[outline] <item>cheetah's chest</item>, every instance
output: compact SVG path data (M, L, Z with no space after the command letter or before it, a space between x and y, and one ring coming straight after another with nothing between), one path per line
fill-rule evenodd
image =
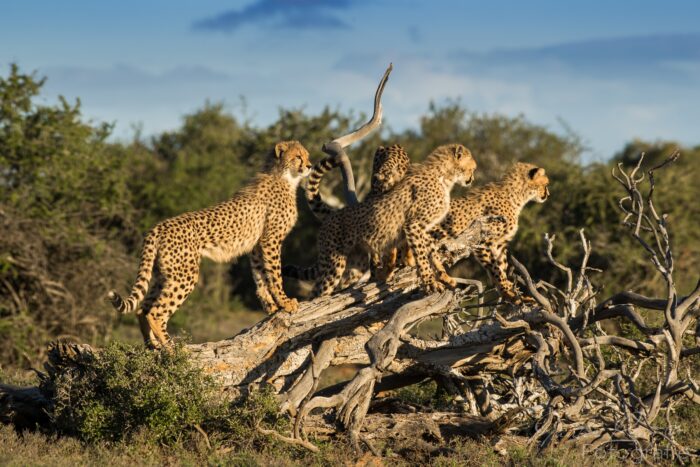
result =
M450 195L450 191L444 183L441 184L442 194L442 202L436 206L435 214L433 218L429 222L427 226L426 231L430 231L444 219L448 215L450 208L450 203L451 199Z

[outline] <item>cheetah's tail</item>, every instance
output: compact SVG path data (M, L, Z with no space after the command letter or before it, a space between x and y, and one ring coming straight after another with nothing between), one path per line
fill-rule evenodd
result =
M282 269L282 275L285 277L291 278L299 280L310 281L315 281L319 275L318 271L318 267L316 265L309 267L305 268L295 265L285 265Z
M325 174L339 165L330 157L326 157L318 162L314 165L308 179L305 191L307 202L311 210L317 219L321 220L334 211L334 208L324 202L320 195L320 185Z
M143 299L151 279L154 264L157 252L158 227L154 227L145 237L138 274L134 285L129 296L125 300L115 291L110 291L107 296L108 299L119 313L124 314L134 312L139 304Z

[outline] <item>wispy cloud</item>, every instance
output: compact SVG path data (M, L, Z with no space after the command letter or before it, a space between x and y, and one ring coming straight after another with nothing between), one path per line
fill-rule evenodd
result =
M393 61L396 69L386 92L387 120L400 126L415 126L428 101L458 98L471 110L503 113L513 115L524 113L530 120L558 129L560 117L578 131L591 148L590 158L607 158L619 149L625 141L638 137L649 139L660 137L695 144L698 132L693 124L700 118L700 111L695 104L700 97L700 33L638 36L614 39L605 38L536 48L498 49L487 51L456 51L430 55L416 53L390 56L381 51L344 55L334 66L334 70L364 76L372 80L385 63Z
M496 49L485 52L468 51L464 50L452 53L451 57L471 67L476 66L502 69L514 67L543 67L547 69L568 70L599 77L616 77L620 76L644 79L645 75L656 79L661 74L675 70L686 71L696 77L695 67L679 66L679 64L700 63L700 32L687 34L666 34L648 35L614 38L603 38L531 48ZM683 78L675 73L669 79Z
M349 28L349 24L332 12L340 10L345 10L352 6L353 0L258 0L238 10L228 10L216 15L194 22L192 27L197 30L212 31L232 32L247 24L264 24L292 29L312 29Z

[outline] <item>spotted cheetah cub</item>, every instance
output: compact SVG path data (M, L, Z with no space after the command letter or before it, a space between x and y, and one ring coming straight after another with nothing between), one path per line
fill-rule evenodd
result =
M528 163L517 162L511 167L500 181L490 183L480 188L473 189L465 196L451 200L449 213L441 224L432 231L431 235L438 241L447 237L456 238L476 220L486 216L497 217L500 221L490 223L484 237L474 250L475 256L481 264L491 275L504 299L517 303L522 302L518 298L514 284L507 278L507 246L517 232L519 215L526 204L531 201L542 203L549 197L548 185L549 181L544 169Z
M374 153L371 179L371 189L365 200L369 200L391 190L406 174L410 165L410 159L402 146L396 144L386 147L380 145ZM324 202L320 195L320 187L323 177L334 168L338 166L337 162L331 157L326 157L315 164L308 178L305 193L309 207L316 217L322 221L331 213L337 210ZM361 248L357 248L348 256L346 272L338 288L344 288L360 280L368 268L368 253ZM315 280L318 276L318 269L317 265L305 268L294 265L285 265L282 269L283 276L307 281ZM393 255L397 255L394 248Z
M410 159L402 146L395 144L387 147L380 145L374 153L371 180L371 188L367 200L387 192L403 179L407 172L410 164ZM321 220L332 212L337 210L325 203L320 195L320 187L323 177L330 171L339 165L332 157L326 157L315 164L308 178L305 194L309 207L316 217Z
M198 211L185 213L161 222L148 232L145 238L137 279L128 298L124 299L112 290L108 296L114 307L121 313L133 312L143 299L139 320L145 341L157 347L168 344L167 322L192 291L197 283L201 258L206 257L218 262L226 262L250 252L252 269L258 296L265 310L270 313L280 310L292 312L298 308L297 300L287 297L283 291L280 270L280 255L282 242L297 220L296 189L301 179L310 173L309 152L298 141L285 141L277 144L268 156L264 170L230 199L215 206ZM149 290L152 274L155 279Z
M443 219L449 210L450 192L456 182L467 186L472 181L476 163L468 149L458 143L437 147L422 164L413 165L404 179L388 192L355 205L330 213L319 230L319 272L314 291L315 296L331 294L343 276L348 257L356 247L362 248L374 258L382 257L389 249L394 247L401 236L405 235L408 244L414 254L423 290L428 293L444 290L444 285L440 281L453 285L441 265L433 264L428 260L434 250L434 240L427 233Z

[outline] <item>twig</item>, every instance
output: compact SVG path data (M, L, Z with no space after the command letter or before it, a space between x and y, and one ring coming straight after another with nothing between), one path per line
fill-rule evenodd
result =
M256 429L260 434L271 436L278 440L288 444L299 446L304 448L312 452L316 453L320 452L319 448L313 444L309 442L299 438L292 438L281 434L274 430L266 429L263 428L258 425Z

